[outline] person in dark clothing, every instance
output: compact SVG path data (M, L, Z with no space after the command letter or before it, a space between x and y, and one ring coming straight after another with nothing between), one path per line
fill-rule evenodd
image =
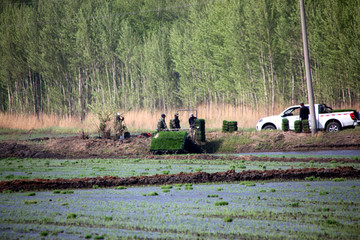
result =
M190 116L189 121L190 128L194 129L195 128L195 124L197 117L195 117L191 112Z
M168 130L165 120L166 115L164 114L162 114L161 117L158 122L157 127L157 132L163 131L167 131Z
M300 106L301 106L300 109L300 118L301 122L303 120L308 120L309 116L309 108L304 105L304 103L301 103Z
M179 115L177 112L174 116L174 119L171 119L170 125L170 129L180 129L180 124Z

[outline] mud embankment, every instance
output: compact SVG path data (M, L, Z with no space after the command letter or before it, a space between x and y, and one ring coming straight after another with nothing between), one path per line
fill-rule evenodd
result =
M168 175L160 175L146 176L122 178L109 176L92 178L57 179L50 180L46 179L23 180L3 181L0 182L0 191L2 192L6 190L19 191L66 189L74 189L91 188L95 185L99 187L130 186L155 185L187 183L205 183L226 182L249 181L280 180L303 180L307 177L334 178L360 178L360 170L349 167L340 167L332 169L314 168L280 170L267 170L263 171L253 170L238 172L231 170L225 172L209 173L202 172L192 173L183 173Z

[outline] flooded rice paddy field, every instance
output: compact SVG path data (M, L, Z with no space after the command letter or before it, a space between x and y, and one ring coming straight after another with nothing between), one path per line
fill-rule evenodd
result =
M0 193L0 235L2 239L228 239L357 239L360 234L360 180L340 177L329 179L323 179L316 177L308 177L298 181L281 180L283 181L254 181L223 183L205 183L201 184L181 183L169 185L141 186L122 186L107 188L92 185L92 189L64 189L33 191L14 191L6 190ZM284 161L280 158L270 161L255 161L216 159L144 159L140 158L128 159L28 159L7 158L0 160L0 181L5 182L18 179L34 179L35 185L37 179L78 178L113 176L126 178L141 176L168 175L182 172L187 173L203 172L210 173L218 173L230 170L238 172L253 170L285 170L311 168L336 169L351 167L357 171L360 167L360 161L345 162L339 159L325 161ZM198 175L188 176L197 179ZM354 176L358 178L358 171Z
M124 239L239 239L243 238L262 239L357 239L360 234L360 180L337 179L293 182L240 182L228 184L179 184L160 186L123 187L100 189L40 191L7 193L0 194L0 231L3 239Z
M339 166L343 167L350 166L360 170L360 161L348 163L337 159L327 162L322 162L314 160L306 162L284 162L280 157L278 161L265 162L261 161L229 160L220 159L216 160L176 159L122 159L75 159L71 160L47 159L23 159L9 158L7 159L0 159L0 181L14 180L19 179L49 179L64 178L66 179L73 178L113 176L119 177L146 176L170 174L199 172L199 171L208 173L223 172L229 170L235 170L237 173L245 170L279 170L307 168L335 168Z

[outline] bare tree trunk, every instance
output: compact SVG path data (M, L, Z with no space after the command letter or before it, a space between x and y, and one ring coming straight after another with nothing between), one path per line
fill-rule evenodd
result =
M82 89L83 85L82 80L81 69L80 64L78 68L79 73L78 78L78 101L80 113L80 121L82 122L84 119L84 115L83 102L82 97L83 99L82 93Z
M264 64L263 53L262 50L259 57L259 61L262 75L263 81L264 94L265 104L264 108L265 110L265 114L267 117L268 113L268 101L269 103L268 96L266 78L265 68Z

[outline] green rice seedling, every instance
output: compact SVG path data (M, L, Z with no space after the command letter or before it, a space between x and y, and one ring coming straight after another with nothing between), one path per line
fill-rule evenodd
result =
M226 217L222 220L224 220L224 222L231 222L234 220L230 217Z
M161 186L161 189L171 189L174 187L171 185L164 185L166 186Z
M217 201L219 202L215 202L215 206L225 206L229 204L228 202L224 201Z
M72 190L64 190L66 191L61 191L61 194L72 194L75 192Z
M104 220L107 221L112 221L113 219L113 217L111 216L105 216Z
M92 237L92 235L91 234L87 234L83 237L86 239L91 239Z
M305 177L305 180L308 181L314 181L322 179L319 177L312 176L310 177Z
M185 188L183 189L188 190L193 190L193 187L191 186L185 186Z
M207 195L208 198L215 198L219 196L217 194L213 194L211 195Z
M192 184L190 183L185 183L184 185L185 187L190 186L192 186Z
M321 192L320 191L319 195L326 195L330 193L326 191L325 191Z
M100 236L95 236L94 239L104 239L106 238L102 235L98 235Z
M306 186L312 186L308 183L306 184L304 185Z
M170 171L166 170L164 171L162 171L161 174L164 175L169 175L170 173Z
M167 193L170 192L170 189L166 189L162 190L163 193Z
M148 175L149 175L149 172L144 172L140 173L141 176Z
M266 190L264 189L262 189L258 192L266 192Z
M147 194L143 193L142 196L147 196Z
M149 168L146 168L143 170L148 171L149 171Z
M41 231L40 234L40 236L44 237L49 235L50 234L46 231Z
M54 189L53 194L60 194L61 192L61 190L55 190Z
M344 181L347 179L343 178L335 178L331 181L338 182Z
M257 199L260 200L260 196L257 196Z
M276 190L272 188L271 190L270 188L270 192L276 192Z
M39 203L35 200L25 200L25 204L36 204Z
M152 192L148 194L146 195L148 196L155 196L160 195L156 192Z
M237 166L239 169L246 169L246 166L242 164L241 164Z
M196 168L195 170L196 172L200 172L204 169L200 168Z
M13 179L15 176L12 174L8 175L7 176L6 174L5 179Z
M219 191L223 191L223 188L218 188L215 190Z
M175 187L181 188L183 185L181 184L175 184Z
M339 222L335 221L337 220L331 219L326 219L325 222L325 224L330 225L339 225Z
M29 192L31 193L26 193L25 196L35 196L37 194L34 192Z
M245 186L252 187L257 185L254 183L249 182L245 184L247 185Z
M101 188L97 185L93 185L92 188L94 189L98 189Z
M295 203L290 203L290 207L299 207L300 203L299 205L299 202L293 202Z
M67 215L67 219L73 219L77 218L77 214L73 213L68 213Z
M235 165L231 165L230 167L229 165L229 170L236 170L236 166Z
M127 187L123 186L118 186L116 187L115 188L115 189L120 190L127 189Z
M60 206L68 206L70 204L68 203L64 203L60 204Z
M11 190L6 190L1 193L13 193L15 191Z

